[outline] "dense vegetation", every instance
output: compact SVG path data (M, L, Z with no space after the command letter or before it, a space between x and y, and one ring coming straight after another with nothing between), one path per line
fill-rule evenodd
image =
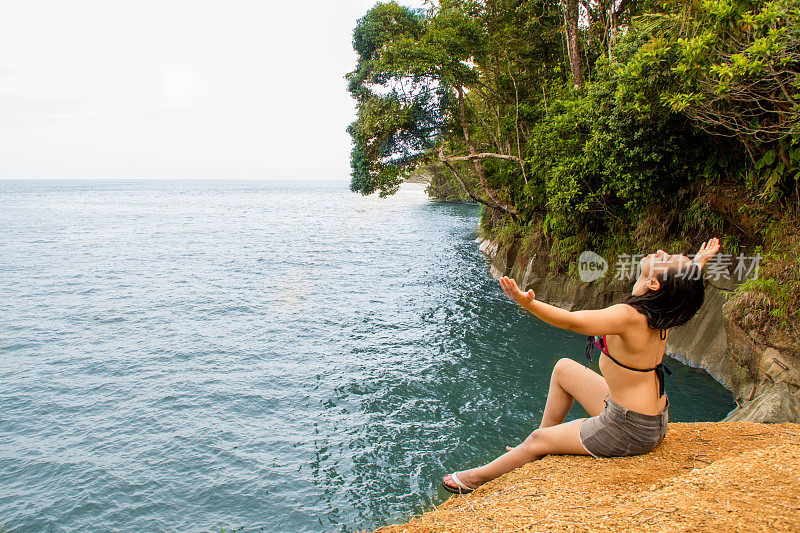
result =
M721 235L726 253L764 253L761 278L738 293L751 309L757 299L760 321L772 320L796 330L800 299L800 262L795 248L800 208L800 0L442 0L426 10L415 10L392 3L378 3L355 26L353 42L359 61L347 78L358 108L357 120L347 128L353 139L351 189L364 193L392 194L407 175L425 169L432 179L431 190L439 197L467 199L484 204L482 230L496 240L520 243L531 250L546 245L555 269L565 269L584 248L608 255L640 252L658 246L685 253L710 235Z

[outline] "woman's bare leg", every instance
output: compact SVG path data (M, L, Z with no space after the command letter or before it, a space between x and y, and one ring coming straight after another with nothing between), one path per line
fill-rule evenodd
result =
M562 358L556 364L551 375L550 386L542 419L539 427L544 428L561 424L573 406L573 400L577 400L590 416L595 416L601 413L605 406L604 399L608 391L607 383L602 376L574 360L567 358Z
M580 442L579 435L580 424L584 419L579 419L570 422L535 430L524 442L486 465L473 469L458 473L459 480L468 486L475 487L496 478L525 464L551 454L589 455ZM455 483L446 476L444 481L455 487Z
M459 473L459 479L467 485L475 487L547 454L587 454L578 437L578 430L582 419L562 424L576 399L591 417L601 413L605 406L604 399L609 390L604 377L570 358L562 358L556 364L551 375L550 386L545 408L539 429L533 432L523 443L516 447L507 447L508 452L490 463L481 467ZM446 476L444 481L455 488L456 484Z

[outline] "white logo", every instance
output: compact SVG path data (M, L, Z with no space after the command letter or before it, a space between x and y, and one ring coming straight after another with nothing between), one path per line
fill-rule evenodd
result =
M581 253L578 260L578 273L581 281L588 283L596 280L604 276L608 269L608 265L605 259L601 256L594 252L586 250Z

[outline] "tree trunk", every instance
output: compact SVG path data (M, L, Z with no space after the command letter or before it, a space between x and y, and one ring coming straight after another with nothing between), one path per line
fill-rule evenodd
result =
M564 0L564 11L565 31L568 55L571 69L574 86L576 88L581 88L583 84L582 70L579 47L578 30L578 17L579 13L578 4L578 0Z
M617 20L616 13L614 8L615 2L612 2L611 8L609 16L610 22L609 27L607 31L608 47L607 52L607 56L610 60L612 57L612 47L616 32L617 26Z

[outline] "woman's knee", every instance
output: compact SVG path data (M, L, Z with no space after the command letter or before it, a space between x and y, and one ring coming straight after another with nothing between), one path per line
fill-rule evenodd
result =
M543 435L541 430L537 429L530 434L521 445L523 452L528 456L534 458L539 455L543 439Z
M552 374L552 378L558 379L565 377L566 374L574 370L574 366L579 363L569 358L560 358L556 363L553 369Z

